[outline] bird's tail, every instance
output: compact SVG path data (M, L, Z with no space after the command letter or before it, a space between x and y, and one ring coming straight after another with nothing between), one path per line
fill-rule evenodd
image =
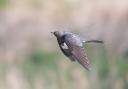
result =
M84 42L86 43L105 43L103 41L95 40L90 40L88 41Z

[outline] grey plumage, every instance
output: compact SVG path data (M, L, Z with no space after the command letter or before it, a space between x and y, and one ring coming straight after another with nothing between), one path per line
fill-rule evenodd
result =
M56 32L52 32L56 37L60 48L61 50L64 54L66 56L72 61L76 61L77 60L82 66L88 70L89 70L91 69L89 61L86 55L85 50L83 46L83 43L88 43L92 42L99 43L103 43L102 41L94 40L85 40L79 36L70 32L54 31Z

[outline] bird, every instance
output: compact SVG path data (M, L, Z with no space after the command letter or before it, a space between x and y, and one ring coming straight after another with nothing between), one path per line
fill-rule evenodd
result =
M90 71L91 70L91 66L87 57L85 50L84 46L83 48L84 43L92 43L90 42L99 43L103 43L103 41L95 40L90 40L83 38L76 34L71 32L63 31L53 31L55 32L51 32L57 39L57 41L61 51L62 51L64 55L68 57L72 62L75 62L76 61L80 64L86 69Z

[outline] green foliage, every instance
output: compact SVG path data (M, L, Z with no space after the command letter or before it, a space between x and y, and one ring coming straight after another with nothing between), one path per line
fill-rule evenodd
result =
M57 63L57 59L56 61L57 56L56 52L50 52L46 53L42 51L38 50L35 50L29 54L28 57L27 56L24 62L23 61L21 68L23 68L23 70L26 76L27 81L30 83L31 89L33 86L33 82L35 79L35 78L40 76L41 77L45 78L47 82L49 80L48 78L48 74L51 70L53 72L58 68Z
M60 57L57 52L46 52L38 50L33 50L26 58L26 60L24 60L21 67L22 67L24 72L26 76L26 80L30 83L30 87L31 89L35 89L34 86L34 82L36 78L40 78L41 80L45 81L43 85L44 85L46 89L51 89L49 85L48 84L52 85L53 84L58 84L58 89L68 88L69 89L73 89L74 79L73 75L72 77L74 67L75 65L71 67L71 66L67 69L64 71L60 68L59 61L61 60L58 60ZM122 81L123 83L122 89L127 89L128 85L127 87L128 82L127 77L128 72L127 69L128 69L127 60L126 60L122 57L117 57L110 59L107 58L107 54L103 48L96 48L91 45L86 45L86 49L88 56L89 59L92 66L92 71L88 72L90 74L88 75L87 73L88 78L91 79L90 82L91 89L116 89L112 87L114 87L116 82L118 82ZM61 79L64 78L66 83ZM84 78L86 76L80 76ZM50 76L51 73L53 77ZM66 86L70 86L69 88ZM80 68L83 69L83 67ZM85 72L86 74L86 69ZM62 59L61 61L63 61ZM61 73L62 72L64 73Z
M123 77L127 76L128 72L127 68L128 70L128 61L120 57L121 58L117 59L117 63L118 71L118 75L119 77Z
M116 82L121 82L122 82L123 85L120 84L120 85L117 85L121 87L121 89L128 89L128 82L127 78L128 72L128 62L125 57L123 57L120 55L117 56L113 58L109 57L108 59L107 54L103 48L100 48L96 47L96 48L91 45L87 45L86 51L87 49L88 58L91 59L92 67L93 68L89 76L90 80L91 78L90 84L94 86L91 86L91 89L116 89L114 88L116 84ZM97 80L94 80L95 79Z
M9 0L0 0L0 8L3 8L7 5L8 1Z

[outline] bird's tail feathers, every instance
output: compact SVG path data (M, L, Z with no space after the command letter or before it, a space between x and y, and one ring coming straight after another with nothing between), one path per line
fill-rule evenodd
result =
M89 41L85 41L85 43L105 43L103 41L95 40L87 40Z

